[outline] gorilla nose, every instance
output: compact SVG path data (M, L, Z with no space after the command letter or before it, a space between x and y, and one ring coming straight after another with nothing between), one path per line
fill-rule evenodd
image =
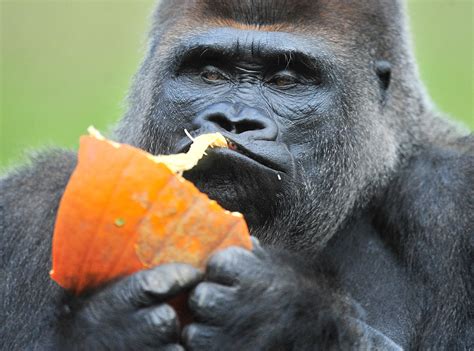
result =
M264 140L275 141L278 134L278 128L276 124L265 111L258 108L240 104L235 104L225 102L211 105L199 113L195 121L196 126L202 130L206 131L225 131L229 133L236 134L242 137L255 140Z

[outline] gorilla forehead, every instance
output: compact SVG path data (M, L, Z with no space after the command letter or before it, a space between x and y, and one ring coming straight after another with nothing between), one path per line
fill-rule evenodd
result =
M160 40L162 46L175 42L177 38L213 27L228 27L275 32L300 33L307 36L324 38L347 49L363 47L381 57L392 60L393 65L404 65L397 52L406 51L409 46L405 29L405 21L403 0L257 0L160 0L155 14L152 35L156 44Z
M248 0L241 1L237 0L225 1L216 1L202 0L197 2L199 2L206 14L221 18L232 19L238 22L249 24L257 24L261 25L270 24L274 24L288 21L288 18L311 12L314 16L314 10L318 1L299 1L277 0L268 0L264 1Z
M252 24L274 24L283 22L308 21L313 22L321 17L325 17L332 12L336 11L340 15L345 12L350 15L361 10L365 12L370 9L380 11L382 8L379 3L389 2L393 5L397 0L382 1L378 0L304 0L246 0L242 1L238 0L223 1L203 0L198 0L207 14L211 14L225 18L231 18L240 22Z
M269 25L288 25L300 27L305 24L313 25L319 21L326 26L330 23L334 24L350 23L349 19L357 19L359 25L361 20L371 24L379 25L386 20L388 25L394 18L393 14L400 11L402 0L223 0L219 1L213 0L163 0L158 3L167 7L170 11L175 10L174 14L184 14L183 9L190 9L188 16L210 19L231 20L241 24L262 26Z

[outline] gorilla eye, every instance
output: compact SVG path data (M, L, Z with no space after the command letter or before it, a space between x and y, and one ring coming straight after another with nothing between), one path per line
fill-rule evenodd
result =
M201 74L201 78L206 82L210 83L214 83L222 81L227 79L227 77L215 67L211 66L207 66L202 70Z
M280 73L276 75L275 75L268 81L266 82L275 85L276 87L284 89L293 87L298 83L298 79L292 74L288 73Z

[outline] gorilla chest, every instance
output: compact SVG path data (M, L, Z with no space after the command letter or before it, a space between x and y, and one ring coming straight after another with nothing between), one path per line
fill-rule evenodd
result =
M418 313L419 303L416 297L416 288L407 275L401 262L382 240L373 227L367 224L363 224L353 227L349 233L343 233L331 241L324 253L328 268L335 273L335 279L342 289L364 309L367 324L377 329L402 346L406 346L413 330L413 324Z

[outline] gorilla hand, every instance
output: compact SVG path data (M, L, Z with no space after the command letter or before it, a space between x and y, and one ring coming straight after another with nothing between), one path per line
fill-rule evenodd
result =
M202 277L202 273L189 265L179 264L167 264L148 270L142 271L121 280L86 298L82 298L76 305L71 307L71 311L60 341L60 349L102 350L146 350L150 349L177 350L184 350L178 345L180 331L177 316L173 308L164 301L194 286Z
M235 247L217 253L208 261L206 281L199 283L190 296L189 305L195 317L195 323L189 325L183 330L182 339L188 350L322 350L330 349L401 350L390 339L361 321L362 310L357 303L336 293L334 288L327 285L323 277L308 276L307 271L314 271L314 267L307 267L299 261L292 261L289 253L264 250L255 239L253 252Z
M284 329L288 330L292 326L291 305L297 298L299 285L289 267L284 267L275 263L270 254L266 251L254 239L254 248L252 252L240 248L234 247L216 253L208 262L206 281L200 283L191 294L189 300L189 306L193 312L196 322L187 326L183 332L183 342L189 350L259 350L274 349L276 345L281 345L281 340L284 336Z

